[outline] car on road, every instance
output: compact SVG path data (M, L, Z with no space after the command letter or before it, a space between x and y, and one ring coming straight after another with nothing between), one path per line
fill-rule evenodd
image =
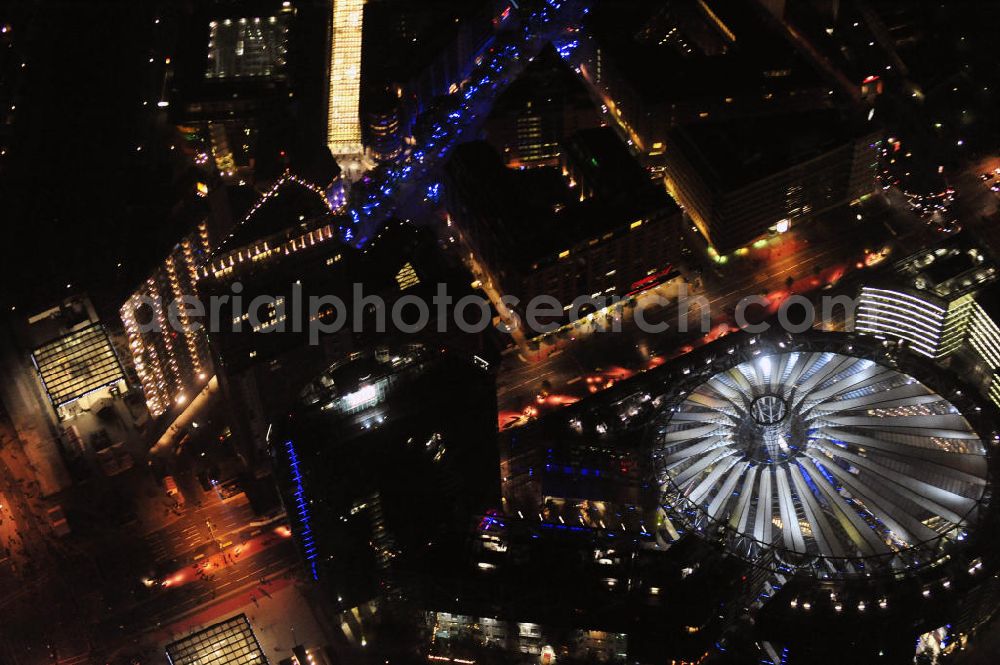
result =
M163 478L163 485L166 492L167 496L175 500L178 505L184 505L184 496L179 490L175 480L173 477L168 475Z
M951 221L938 224L934 224L934 228L941 233L946 234L953 234L962 230L961 224L956 221Z
M872 267L881 263L890 255L892 250L891 246L887 245L877 251L872 251L866 248L864 251L864 265L868 267Z
M71 531L61 506L58 505L48 509L47 516L54 533L60 537L68 535Z
M502 430L506 430L523 425L530 419L524 414L520 414L518 415L507 418L500 428Z
M217 484L216 489L219 498L224 502L237 498L243 491L237 481L229 481L222 484Z

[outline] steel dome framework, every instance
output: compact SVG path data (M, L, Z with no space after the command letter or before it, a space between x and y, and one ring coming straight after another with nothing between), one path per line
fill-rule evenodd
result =
M987 445L954 404L902 370L839 350L758 348L751 353L718 361L692 380L653 423L653 454L662 505L677 527L719 540L732 553L754 563L830 577L898 573L939 561L952 543L963 540L978 517L988 493Z

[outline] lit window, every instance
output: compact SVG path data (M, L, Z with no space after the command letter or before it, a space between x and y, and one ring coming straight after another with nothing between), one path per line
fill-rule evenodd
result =
M420 284L420 280L416 272L411 263L407 262L399 271L395 277L401 291Z

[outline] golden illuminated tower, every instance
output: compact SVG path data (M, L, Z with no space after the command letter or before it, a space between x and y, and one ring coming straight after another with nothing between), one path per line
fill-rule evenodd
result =
M363 12L364 0L331 0L332 14L329 77L328 122L328 146L349 177L360 175L361 166L363 149L361 141L361 131L359 113L359 97L361 61Z

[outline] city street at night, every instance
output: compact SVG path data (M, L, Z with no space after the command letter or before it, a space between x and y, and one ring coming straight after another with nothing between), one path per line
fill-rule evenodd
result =
M25 0L0 7L0 201L7 234L0 276L0 665L975 665L1000 662L1000 60L995 56L1000 0L918 3L905 0L159 0Z

